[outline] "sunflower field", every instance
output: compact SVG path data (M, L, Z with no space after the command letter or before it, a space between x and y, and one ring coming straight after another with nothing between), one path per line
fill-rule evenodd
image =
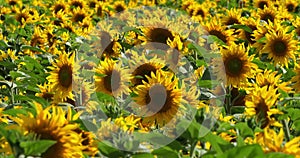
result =
M123 0L0 0L0 157L82 158L80 157L173 158L201 157L206 158L241 158L300 158L300 0Z

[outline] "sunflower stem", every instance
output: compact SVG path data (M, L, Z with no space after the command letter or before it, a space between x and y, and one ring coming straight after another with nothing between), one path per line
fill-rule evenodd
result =
M196 146L198 141L196 140L194 140L191 147L190 152L190 157L193 158L195 157L195 152Z
M225 110L227 115L230 115L231 113L231 103L232 105L231 100L231 86L228 86L227 89L226 99Z
M288 125L286 120L282 120L283 127L286 139L287 142L290 141L290 133Z
M14 104L15 103L14 98L14 86L13 85L14 83L12 79L11 88L11 103Z

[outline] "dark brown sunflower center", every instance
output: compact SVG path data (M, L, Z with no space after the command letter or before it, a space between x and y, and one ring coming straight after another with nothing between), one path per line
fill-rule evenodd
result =
M289 12L293 12L295 7L293 4L288 4L286 7L288 11Z
M258 7L261 9L264 9L265 6L268 7L268 3L266 1L262 1L258 3Z
M69 65L63 65L60 69L58 73L58 76L60 85L61 85L66 88L69 88L72 84L72 67Z
M12 6L16 5L18 3L16 1L12 0L11 1L10 0L8 4Z
M89 4L90 9L91 8L95 8L96 7L96 3L93 1L92 0Z
M171 40L175 39L174 38L174 37L170 31L166 29L160 28L155 28L151 30L150 35L151 42L155 42L167 44L168 37Z
M57 4L56 6L55 4L54 11L56 13L57 13L61 10L64 11L65 10L65 6L61 4Z
M104 86L106 89L107 90L110 92L114 92L120 88L121 84L121 77L120 73L116 70L112 70L111 72L108 72L104 78Z
M160 84L156 84L150 88L147 94L145 99L147 106L148 109L152 112L157 112L163 109L165 104L166 104L167 96L167 92L164 86Z
M143 84L142 82L143 80L147 82L148 82L148 78L147 80L146 76L151 76L151 72L155 72L157 70L156 67L149 63L144 63L146 64L143 64L138 67L134 70L133 74L135 77L134 79L133 77L132 83L133 81L134 86Z
M197 15L201 15L202 18L206 17L205 16L205 14L203 10L201 9L197 11L196 14Z
M75 8L80 7L78 8L83 8L83 4L79 1L75 1L73 2L72 2L71 6Z
M231 76L239 76L237 75L241 74L242 69L243 67L243 63L240 59L235 57L236 58L228 59L225 61L225 69L227 74Z
M230 17L228 20L228 22L227 20L225 24L228 25L239 24L240 23L239 20L233 17Z
M285 42L280 40L276 41L273 43L272 50L275 54L275 55L280 56L285 56L287 51L287 46Z
M27 14L23 13L21 13L17 15L16 20L22 24L23 24L22 20L23 18L25 22L28 18L29 18Z
M117 12L121 12L125 10L125 7L121 5L117 5L115 8L115 9Z
M82 22L86 16L84 13L79 13L75 14L73 20L74 18L74 22Z
M273 14L269 13L266 13L262 15L261 18L263 20L267 22L270 20L272 22L274 22L274 18L275 18Z
M221 32L216 30L212 30L208 32L210 33L208 34L213 35L217 37L225 43L227 43L227 38L226 40L227 37Z
M260 101L255 108L257 119L257 121L261 123L261 127L263 128L267 126L269 122L269 120L267 116L268 116L267 111L268 113L268 107L265 102L264 100L260 100Z

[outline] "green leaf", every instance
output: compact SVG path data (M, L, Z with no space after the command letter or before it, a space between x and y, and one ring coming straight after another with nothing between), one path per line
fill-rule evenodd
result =
M21 50L23 50L23 51L27 49L37 52L41 52L46 54L46 52L39 48L30 46L28 45L23 45L21 46Z
M132 155L132 158L154 158L154 155L150 153L140 153Z
M99 142L98 148L102 155L103 154L104 156L111 157L123 157L123 153L119 150L110 146L103 142Z
M178 157L178 153L179 154L176 150L174 150L171 148L167 146L164 146L164 147L157 149L152 152L152 154L157 156L159 158L171 157L173 158Z
M248 123L241 122L239 124L238 122L235 126L236 128L236 130L238 130L239 135L240 135L244 138L249 137L253 137L254 134L252 130L247 124Z
M249 27L245 25L235 24L236 25L232 25L230 28L238 29L242 29L247 32L252 33L252 29Z
M210 132L211 133L209 133L204 137L204 141L207 141L211 143L213 149L219 154L221 154L230 149L234 147L230 142L228 142L220 137L221 136L218 136Z
M34 141L30 141L22 142L21 141L20 146L24 149L25 153L23 154L30 156L37 156L43 153L49 149L47 148L49 148L56 143L56 141L50 140L38 140Z
M216 157L219 158L231 158L236 157L253 158L259 158L264 157L264 153L262 149L258 144L253 144L255 145L249 145L240 147L236 147L228 150L223 153L218 153Z
M282 153L279 153L274 152L266 154L266 156L264 157L269 158L295 158L293 157L295 156L286 154Z
M209 35L207 40L209 44L210 43L214 43L215 42L221 45L226 45L223 41L216 36L214 35Z

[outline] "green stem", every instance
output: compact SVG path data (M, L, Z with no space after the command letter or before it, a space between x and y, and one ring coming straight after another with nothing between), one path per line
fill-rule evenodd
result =
M283 127L286 139L288 140L286 141L290 141L290 133L288 125L286 120L282 120Z
M232 106L231 97L231 86L228 86L226 92L227 93L226 96L226 101L225 108L226 114L229 114L230 116L231 112L231 104Z
M190 152L190 157L193 158L195 157L195 152L196 146L198 141L196 140L194 140L191 147Z

